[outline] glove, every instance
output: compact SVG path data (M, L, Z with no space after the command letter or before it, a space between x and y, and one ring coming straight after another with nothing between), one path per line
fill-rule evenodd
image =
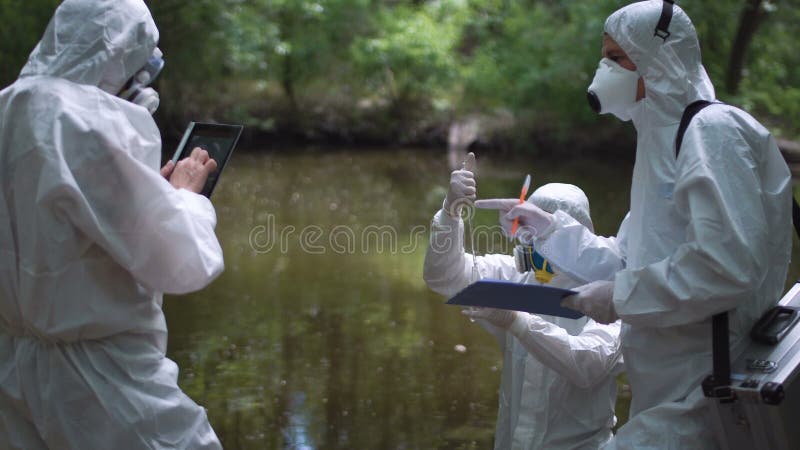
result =
M470 308L462 310L462 314L463 314L473 319L483 319L487 321L498 328L507 329L511 326L517 316L517 312L508 310L491 308Z
M609 324L614 322L619 319L614 307L613 298L614 283L611 281L596 281L573 289L579 293L567 297L562 301L561 305L579 311L593 319L597 322L603 324Z
M460 217L462 207L466 205L471 206L475 200L476 196L476 184L473 171L475 164L475 155L471 151L464 162L463 168L452 172L448 192L444 201L443 208L446 213L454 218Z
M147 109L151 115L155 114L155 113L159 106L160 102L160 98L158 92L152 88L148 87L145 87L134 97L130 101L134 103Z
M500 217L499 220L505 234L511 238L517 237L523 242L528 242L532 241L534 237L538 236L544 231L549 228L553 221L552 215L530 202L524 202L520 203L518 199L488 199L475 201L475 207L483 209L498 209ZM519 218L519 226L516 237L511 235L513 223L515 218Z

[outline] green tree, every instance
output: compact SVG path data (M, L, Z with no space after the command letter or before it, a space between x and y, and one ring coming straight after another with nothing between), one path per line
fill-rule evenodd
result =
M353 62L367 89L363 96L386 102L390 130L393 123L407 124L422 115L436 114L437 109L449 109L453 94L459 91L459 65L455 53L466 11L462 2L454 1L430 2L419 6L400 6L387 9L377 17L378 26L375 32L356 39L351 48Z
M12 83L18 76L29 55L41 37L59 1L55 0L0 0L0 18L3 24L0 28L0 88Z

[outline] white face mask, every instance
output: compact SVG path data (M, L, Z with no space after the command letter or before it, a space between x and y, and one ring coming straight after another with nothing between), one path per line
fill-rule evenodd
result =
M601 114L612 113L621 120L626 121L631 120L631 110L636 103L639 76L636 71L628 70L608 58L602 58L600 62L594 78L587 92L590 105L595 111Z

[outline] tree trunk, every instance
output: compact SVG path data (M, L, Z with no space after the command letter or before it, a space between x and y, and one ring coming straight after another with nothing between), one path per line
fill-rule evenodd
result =
M794 183L797 184L800 180L800 142L777 138L776 142L782 154L790 169Z
M766 11L762 8L762 0L745 0L745 4L742 10L736 36L731 50L726 81L726 88L729 94L735 95L738 91L742 76L745 60L747 50L758 27L763 20Z
M478 120L475 117L453 122L450 126L448 136L448 164L451 170L460 169L465 158L468 147L477 140L480 127Z

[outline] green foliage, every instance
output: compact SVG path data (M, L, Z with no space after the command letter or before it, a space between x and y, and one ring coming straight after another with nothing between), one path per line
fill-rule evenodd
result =
M769 4L768 16L755 38L747 55L748 63L741 86L741 103L746 109L750 110L760 118L766 118L773 127L773 131L789 136L800 137L800 54L797 50L797 34L800 21L800 9L795 2L784 0Z
M719 97L724 86L731 48L736 34L741 9L744 4L744 0L721 0L717 2L710 2L699 0L685 0L679 4L692 19L699 37L704 65L716 89Z
M556 132L569 133L578 124L596 121L596 117L586 105L585 90L591 80L599 57L604 18L620 5L620 1L607 0L588 2L505 2L490 10L483 6L493 2L473 1L474 21L467 28L473 37L466 35L465 39L479 42L469 55L464 56L464 63L467 67L465 107L506 107L527 120L524 127L556 127Z
M434 2L422 8L399 7L381 14L378 19L377 33L359 38L352 45L353 62L359 73L375 91L383 92L393 101L398 102L421 99L443 94L456 79L458 68L454 55L454 47L459 36L460 24L464 9L458 2Z
M2 22L0 29L0 88L4 87L15 80L31 52L43 34L51 16L60 1L54 0L0 0L0 18Z
M149 2L160 31L167 67L157 85L163 96L158 119L167 129L179 131L189 119L237 120L262 130L315 138L365 139L382 142L443 140L450 120L466 115L513 118L510 132L518 147L530 148L529 142L558 143L581 147L629 134L623 124L595 116L586 106L585 91L598 61L603 23L608 14L628 2L620 0L224 0L161 0ZM765 0L766 15L748 51L742 82L736 97L724 90L731 50L744 0L683 0L680 4L692 18L700 37L706 67L722 100L743 106L786 138L800 137L800 54L794 48L795 34L800 18L800 6L793 0ZM53 0L0 0L0 16L4 19L0 34L0 85L11 83L41 34L57 2Z

